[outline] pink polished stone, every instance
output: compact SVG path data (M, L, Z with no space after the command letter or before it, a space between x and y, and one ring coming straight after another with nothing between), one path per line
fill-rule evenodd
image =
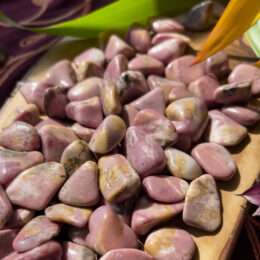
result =
M102 255L113 249L126 248L138 248L137 238L133 230L127 225L122 222L112 209L108 206L101 206L94 211L90 218L89 222L89 226L90 232L86 238L86 245L94 250L99 254Z
M74 101L69 103L66 107L66 113L69 118L72 119L85 126L93 128L97 128L101 123L103 119L103 114L101 104L99 97L94 97L89 99L81 101Z
M48 115L50 117L59 118L63 119L67 117L66 116L65 108L68 103L68 101L65 90L63 88L59 87L51 87L53 88L49 88L45 91L44 98L44 108L46 115Z
M125 55L127 57L125 58L130 58L135 55L134 49L125 42L122 39L115 35L111 35L108 41L105 51L105 56L107 60L112 60L116 55L121 54Z
M59 193L59 198L62 202L70 205L83 207L88 206L92 206L97 204L99 200L98 176L98 169L96 163L92 161L87 161L78 168L69 178L62 187Z
M193 142L197 142L200 138L203 132L204 131L208 121L208 111L206 106L203 100L199 98L195 97L191 97L189 98L185 98L177 100L173 102L167 107L166 112L167 117L171 120L176 121L181 121L185 123L191 135L192 139Z
M48 162L41 164L37 165L24 171L13 180L11 184L7 187L6 192L10 200L13 204L21 206L30 209L37 210L41 210L45 208L66 179L66 172L64 168L61 164L54 162Z
M138 175L134 169L131 166L127 160L123 155L117 154L112 155L104 156L100 158L98 162L99 174L99 181L100 189L106 201L113 203L117 203L125 200L131 197L139 190L140 184L140 180Z
M164 67L163 63L156 59L150 56L146 55L138 55L138 56L132 59L128 64L128 69L131 70L136 70L141 72L145 75L151 74L162 75L164 72Z
M33 104L28 104L22 107L17 109L16 111L17 115L14 121L22 121L32 125L36 125L40 120L40 115L39 110L37 106Z
M13 252L14 252L14 250L12 246L13 241L16 235L19 231L19 229L7 229L3 230L0 230L0 239L1 243L0 250L0 259L4 259L5 257Z
M148 233L152 228L160 224L169 220L174 217L178 214L183 210L184 203L183 202L172 204L163 204L155 202L152 201L145 197L141 197L137 202L137 203L133 212L131 223L131 228L134 230L136 234L140 235L144 235Z
M44 162L44 158L42 154L41 153L36 151L30 152L20 152L14 151L7 149L0 149L0 183L6 186L19 174L23 171L33 166Z
M247 135L247 129L234 121L221 112L217 110L210 110L209 113L210 120L204 135L204 139L207 141L211 143L216 143L225 146L232 146L236 145L242 141Z
M186 36L182 34L176 33L166 32L162 32L164 33L159 33L155 34L153 38L152 39L151 43L152 45L156 45L164 41L172 39L180 39L184 41L184 42L188 44L190 43L190 39Z
M120 259L128 260L132 260L136 259L141 260L153 260L154 258L148 254L140 250L134 249L115 249L110 251L101 257L100 260L122 260Z
M126 135L126 150L127 158L137 172L141 178L151 175L159 173L165 168L166 163L166 159L164 153L162 149L155 139L144 132L140 127L132 126L128 128Z
M191 135L189 130L187 126L184 122L180 121L172 121L178 134L178 139L175 145L175 149L176 148L180 150L185 152L189 150L191 145Z
M231 106L223 107L221 110L224 114L236 122L245 126L249 126L253 125L260 120L260 114L257 112L248 108L240 106L233 106L235 105Z
M191 260L195 251L195 244L191 235L186 231L177 227L172 228L170 227L165 227L157 230L148 235L145 242L144 247L145 251L149 252L156 260L167 260L180 259Z
M218 88L219 84L215 77L213 76L208 76L206 75L194 81L189 84L188 89L193 96L200 98L204 101L208 108L209 107L214 107L217 103L214 98L214 91Z
M142 129L145 133L153 138L158 142L161 147L171 146L177 142L178 136L178 135L175 128L173 124L170 120L154 110L150 109L143 109L135 116L134 120L131 125L136 126Z
M237 169L236 165L231 155L226 148L218 144L210 143L201 143L193 148L192 153L191 151L192 156L199 164L205 171L206 173L211 175L216 179L222 180L226 181L232 178L235 173L236 173Z
M78 67L80 63L86 61L88 61L96 63L100 65L101 66L103 66L105 62L105 59L103 51L97 48L90 48L81 53L77 56L76 56L73 61Z
M214 178L210 174L205 174L191 182L186 196L184 205L183 214L183 221L188 225L205 231L212 232L216 230L220 226L221 222L220 200Z
M244 103L249 101L251 94L251 83L249 82L241 82L239 83L235 83L219 86L214 92L214 98L217 102L221 104L240 103Z
M35 128L31 125L27 123L20 121L16 121L6 128L0 133L0 145L6 148L9 148L13 150L20 151L28 151L37 150L40 146L40 139L38 134Z
M188 189L189 185L187 182L179 178L171 176L167 176L161 175L163 176L149 176L143 179L143 180L142 184L145 191L150 198L160 202L171 203L179 202L180 201L184 199Z
M97 257L93 251L92 251L88 248L84 246L78 245L74 243L67 241L63 241L62 244L62 260L96 260L97 258Z
M90 77L78 83L68 91L68 99L71 101L79 101L88 99L94 97L99 97L100 95L100 88L103 82L104 81L100 78L96 77Z
M133 123L134 118L138 112L138 110L133 106L129 105L125 105L123 108L122 117L124 120L127 126L131 125L132 121Z
M173 19L171 18L157 18L151 21L151 26L154 32L155 31L156 33L169 32L178 32L183 33L185 29L184 28L182 25Z
M76 123L72 125L72 129L77 136L81 139L87 142L89 142L91 138L95 131L94 129L84 127L77 123Z
M163 89L164 93L165 100L167 103L173 101L177 99L188 97L190 96L189 92L188 92L186 87L183 83L176 81L169 80L165 78L160 77L155 75L150 75L147 80L150 90L153 90L154 88L159 87Z
M77 68L76 73L76 77L78 82L82 81L88 78L95 77L102 78L104 73L104 68L98 64L93 62L87 61L82 61Z
M174 148L168 148L165 150L165 154L167 162L167 167L170 173L175 176L184 179L189 180L193 180L198 177L202 174L202 171L199 165L190 155L178 150Z
M115 85L118 79L121 74L122 73L127 70L128 61L126 57L124 55L120 54L118 55L116 55L108 64L104 74L104 80L106 80L110 82Z
M90 150L96 153L103 154L109 152L115 148L123 139L125 136L126 130L126 126L124 121L119 117L115 115L110 115L105 118L101 124L96 130L91 139L89 143L89 146Z
M58 86L65 89L68 89L74 86L76 82L76 77L75 72L73 69L69 60L62 60L53 65L46 75L46 82L51 85L56 86Z
M83 228L87 223L91 214L92 214L92 210L85 208L81 208L68 205L61 203L57 204L55 204L46 208L45 210L45 214L48 219L52 221L64 223L75 226L81 228Z
M139 98L129 104L129 105L134 107L138 111L140 111L144 109L152 109L163 115L165 114L165 102L164 93L162 88L155 88Z
M78 140L77 136L74 134L73 130L63 126L60 126L47 124L38 128L40 129L38 131L41 137L43 153L47 161L53 161L60 162L61 157L64 150L70 143L76 140Z
M53 240L51 240L39 246L25 252L21 253L15 252L9 255L2 260L48 260L61 260L62 254L62 249L59 243Z
M116 83L116 89L118 94L120 98L121 103L124 104L128 103L141 96L147 93L148 91L148 86L146 80L144 76L141 72L137 71L128 71L130 70L123 72L118 79Z
M150 47L150 35L148 31L143 27L133 26L129 28L126 35L126 40L137 52L142 53L146 53Z
M187 85L196 80L200 78L204 75L204 71L203 66L201 63L194 65L191 64L194 62L195 56L189 55L185 55L174 60L171 63L170 62L166 68L165 72L166 78L171 79L169 80L174 80L182 82Z
M19 232L15 238L13 242L13 248L18 252L23 252L29 250L38 246L46 242L60 233L61 229L61 225L57 223L50 221L46 216L42 215L33 219L24 226Z
M1 184L0 185L0 229L3 228L11 215L13 210L12 211L12 207L7 195L4 190Z
M48 118L46 119L45 119L38 123L35 127L37 131L38 133L42 127L43 128L46 125L60 126L63 127L66 125L62 124L64 123L60 121L55 119Z
M183 55L185 51L186 47L186 43L180 39L179 39L175 38L177 39L172 39L163 41L163 42L156 45L149 50L147 54L152 57L160 61L165 64L167 64L173 60Z
M71 241L77 244L82 246L86 246L85 241L86 237L89 232L88 225L87 225L83 228L78 228L73 226L69 226L68 229L68 236Z
M254 66L247 64L240 64L235 67L230 75L229 74L228 81L229 83L233 83L245 81L252 81L252 86L251 91L252 95L257 96L259 96L260 94L260 69Z
M42 81L37 81L35 82L19 82L18 85L19 89L20 87L20 92L28 103L34 104L38 107L41 112L44 112L44 96L45 90L51 86L51 85L46 82Z
M218 79L221 79L229 74L230 70L227 55L222 51L220 51L215 54L211 56L205 60L205 73L209 75L211 74L215 75Z

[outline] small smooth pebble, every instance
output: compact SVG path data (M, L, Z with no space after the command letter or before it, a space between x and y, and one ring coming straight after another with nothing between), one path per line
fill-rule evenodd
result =
M175 176L181 178L188 180L193 180L198 177L202 174L202 171L200 167L196 161L189 155L181 151L174 148L168 148L165 150L165 154L167 163L167 167L170 173Z
M154 202L143 196L138 200L132 215L131 226L135 233L139 235L144 235L148 233L152 228L158 225L171 219L181 212L183 208L184 203L183 202L172 204L165 204Z
M104 68L98 64L93 62L88 61L84 61L79 64L79 65L76 72L76 77L78 82L85 80L85 79L95 77L102 78L104 73Z
M103 66L105 62L105 59L103 51L97 48L90 48L81 53L77 56L73 60L76 65L79 66L81 62L88 61L96 63L100 65L101 66Z
M208 174L204 174L191 182L186 196L184 205L183 214L183 218L184 222L188 225L205 231L212 232L216 230L220 226L221 222L220 201L217 189L215 180L212 176Z
M16 110L17 116L16 116L14 121L22 121L32 125L36 125L40 120L40 115L39 110L37 106L33 104L27 104L22 107L21 107Z
M38 123L35 127L38 133L39 133L39 132L45 125L58 126L64 127L66 125L62 124L64 123L55 119L48 118L46 119L45 119Z
M192 157L198 162L200 166L204 169L206 173L211 175L216 179L222 180L226 181L232 178L235 173L236 173L237 169L236 165L231 155L227 149L222 146L218 144L210 143L201 143L194 147L191 153Z
M74 132L78 137L86 142L89 142L91 138L95 131L95 129L91 129L91 128L84 127L81 125L77 123L76 123L72 125L72 129Z
M184 180L177 177L162 175L158 176L149 176L143 179L142 184L143 187L147 195L152 199L160 202L169 203L173 203L178 202L184 199L186 194L189 187L189 184Z
M5 259L5 257L14 252L14 250L12 246L13 241L16 235L19 231L19 229L6 229L4 230L0 230L0 238L1 244L0 255L0 259Z
M24 171L13 180L11 184L7 187L6 192L12 204L19 205L19 206L34 210L41 210L45 208L49 203L55 194L62 185L67 177L66 172L64 168L61 164L54 162L46 162L48 163L43 163L30 168Z
M11 215L13 211L12 208L12 206L4 189L0 183L0 229L3 228Z
M86 246L85 241L85 239L87 235L89 232L88 225L87 225L83 228L78 228L73 226L69 226L68 229L68 236L70 240L74 243L82 246Z
M189 44L190 42L190 38L183 34L171 32L161 32L163 33L158 33L153 36L151 43L153 46L158 44L164 41L172 39L180 39L184 41L185 43Z
M157 33L168 32L176 32L183 33L184 31L184 27L179 23L173 19L169 18L158 18L153 20L152 19L151 23L150 23L153 30L154 31Z
M191 143L191 135L189 130L187 126L184 122L180 121L172 121L178 134L178 139L175 145L175 149L176 148L184 152L188 151L190 149Z

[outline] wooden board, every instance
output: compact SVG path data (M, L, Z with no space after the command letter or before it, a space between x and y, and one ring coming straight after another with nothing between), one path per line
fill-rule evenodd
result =
M246 203L245 199L235 195L241 193L253 185L259 175L260 169L260 162L258 153L260 146L260 123L249 130L249 136L238 146L230 149L238 167L238 172L231 181L225 182L218 182L218 186L220 190L220 195L222 199L223 222L221 227L218 231L211 234L194 229L186 227L192 234L196 243L197 247L195 259L207 260L228 259L232 251L241 227L246 209ZM95 40L88 41L84 40L67 39L56 46L45 55L42 58L29 72L24 79L31 81L44 79L45 74L52 64L61 59L67 58L70 59L85 49L96 44ZM0 112L0 127L5 127L12 121L15 109L24 105L25 101L19 92L15 91L12 96L7 102ZM231 55L230 63L233 68L243 56L246 60L255 59L252 51L247 45L243 38L227 48L227 53ZM196 50L198 50L206 38L208 34L192 34L192 47ZM239 58L233 56L241 56Z

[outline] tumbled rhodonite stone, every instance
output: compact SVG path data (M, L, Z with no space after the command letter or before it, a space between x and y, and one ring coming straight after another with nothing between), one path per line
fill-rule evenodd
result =
M184 203L183 202L172 204L165 204L154 202L145 197L141 197L137 202L137 203L133 212L131 223L131 227L135 232L136 234L140 235L144 235L148 233L152 228L164 222L165 222L174 217L182 211Z
M88 61L96 63L103 67L105 60L105 59L103 51L97 48L88 48L88 49L81 53L77 56L74 59L74 63L78 66L79 66L81 62Z
M1 148L0 151L0 183L6 186L19 174L23 171L33 166L44 162L44 158L42 154L41 153L36 151L28 152L19 152Z
M65 108L68 103L68 102L65 90L60 87L51 87L53 88L49 88L45 91L44 98L44 108L46 115L48 115L49 117L60 118L62 119L67 117L66 116Z
M135 117L133 122L132 123L133 126L136 126L142 129L145 133L153 138L158 142L161 147L171 146L171 145L175 144L178 138L178 135L175 128L173 124L170 120L154 110L150 109L145 109L138 112L138 113Z
M35 166L24 171L13 180L11 184L7 187L6 192L10 200L13 204L21 206L30 209L37 210L41 210L45 208L66 179L66 172L64 168L61 164L54 162L47 162Z
M152 199L161 202L169 203L173 203L178 202L184 199L188 189L189 185L185 180L176 177L163 175L159 175L161 176L149 176L143 179L142 184L143 187L148 196Z
M92 155L86 142L82 140L76 140L67 146L64 151L62 155L60 163L63 165L66 170L66 171L69 176L72 174L85 162L93 159Z
M186 43L180 39L174 38L176 39L171 39L163 41L163 42L158 44L154 46L149 50L147 54L152 57L160 61L165 64L169 64L168 63L184 54L186 47Z
M128 69L131 70L136 70L141 72L145 75L151 74L162 75L164 72L164 66L162 62L150 56L142 54L143 55L139 55L131 60L130 61L128 64Z
M191 153L193 157L205 171L208 174L212 175L215 179L224 180L228 180L232 178L235 173L236 173L237 169L236 165L231 155L227 149L222 146L218 144L210 143L202 143L194 147Z
M73 87L76 82L76 77L75 72L73 69L69 60L62 60L57 63L53 65L46 75L46 82L51 85L60 87L66 89Z
M18 151L28 151L37 150L40 146L40 139L38 134L35 128L31 125L27 123L20 121L16 121L6 128L0 133L0 145L6 148L9 148Z
M40 115L39 110L37 106L33 104L27 104L22 107L21 107L16 110L16 114L17 114L14 121L22 121L32 125L36 125L40 120Z
M135 126L132 126L128 128L126 135L126 150L127 158L133 167L137 172L141 178L151 175L159 173L163 170L166 164L166 161L164 153L162 149L155 139L151 136L146 134L147 133L140 128Z
M224 114L236 122L245 126L249 126L253 125L260 120L260 115L258 112L248 108L234 105L232 106L223 107L221 110Z
M188 180L193 180L198 177L202 174L202 171L200 167L196 161L189 155L181 151L174 148L168 148L165 150L165 154L167 162L167 167L168 169L174 176Z
M93 128L97 128L99 126L103 119L103 114L101 104L99 97L92 97L92 98L80 101L74 101L69 103L66 107L66 113L69 118L74 120L83 125L86 126Z
M78 228L73 226L69 226L68 229L68 236L71 241L77 244L82 246L86 246L85 241L85 239L87 235L89 232L88 225L87 225L83 228Z
M12 243L16 235L19 231L19 229L3 229L5 230L0 230L0 238L1 244L0 255L0 259L5 259L5 257L11 254L14 250L12 246Z
M12 212L12 207L10 202L1 184L0 185L0 229L3 228L10 216L11 216Z
M154 32L155 31L156 33L169 32L178 32L180 33L184 32L184 27L179 23L173 19L171 18L158 18L151 20L151 26Z
M101 206L94 211L90 218L89 223L89 228L90 232L86 237L86 245L97 252L98 254L102 255L113 249L126 248L138 248L137 238L133 230L127 225L122 222L112 209L108 206Z
M46 208L45 213L46 217L52 221L64 223L75 226L81 228L83 228L87 223L91 214L92 214L92 210L85 208L81 208L60 203L61 204L55 204Z
M116 202L120 202L125 200L129 198L135 194L139 190L140 184L140 180L138 175L128 162L125 157L119 154L115 154L106 156L100 158L98 162L99 174L99 181L100 189L106 201L115 203Z
M53 161L60 162L61 157L64 150L70 143L76 140L78 140L77 136L74 134L73 130L63 126L53 125L52 125L47 124L41 127L40 127L38 131L41 138L42 144L43 153L47 161Z
M193 65L191 64L194 62L195 56L189 55L185 55L174 60L168 64L166 68L165 73L167 79L174 80L182 82L187 85L191 83L193 81L198 79L204 75L204 72L203 65L200 63Z
M190 42L190 38L185 35L175 32L161 32L163 33L158 33L153 36L151 43L153 45L155 45L167 40L174 39L180 39L184 41L185 43L189 44Z
M128 70L128 71L123 72L118 79L115 86L116 86L116 90L120 98L121 103L124 104L128 103L133 100L147 93L148 91L148 86L146 80L144 76L141 72L137 71L132 71Z
M204 137L206 141L219 144L225 146L232 146L236 145L242 141L247 135L247 129L234 121L221 112L217 110L212 110L210 111L209 112L210 122L205 132L205 133Z
M129 28L126 34L126 40L137 52L142 53L146 53L150 47L150 35L148 31L148 30L143 27L139 26L133 26Z
M104 71L103 67L96 63L88 61L84 61L79 64L79 65L76 72L77 81L79 82L84 80L85 79L89 78L94 77L102 78L103 76Z
M61 224L50 221L46 216L42 215L40 215L33 219L24 226L20 231L15 238L13 242L13 248L18 252L23 252L29 250L38 246L58 235L61 230Z
M72 125L72 129L74 132L78 137L86 142L89 142L91 138L95 131L95 130L90 128L84 127L81 125L77 123L76 123Z
M99 199L98 176L98 171L97 164L92 161L87 161L78 168L69 178L62 187L58 194L59 198L62 202L70 205L83 207L88 206L92 206L98 203Z
M51 240L25 252L21 253L16 252L12 253L5 258L5 260L43 260L50 259L61 260L62 254L62 250L61 245L57 242L53 240Z
M176 121L181 121L185 123L190 132L192 139L193 143L199 140L207 124L208 120L208 111L206 106L203 100L200 99L195 97L190 97L192 98L185 98L177 100L173 102L167 107L166 112L167 117L171 120Z
M221 223L220 200L214 178L210 174L205 174L191 182L186 196L184 205L183 214L183 219L186 224L209 232L213 232L219 227Z
M153 260L154 258L148 254L140 250L134 249L130 249L123 248L125 249L115 249L108 252L99 259L102 260L112 260L119 259L130 260L134 259L143 260Z
M20 82L18 83L18 87L20 87L20 92L28 103L34 104L38 107L41 112L44 112L44 94L47 88L49 88L51 85L43 81L39 81L35 82Z
M125 136L126 130L126 126L123 120L119 117L115 115L110 115L105 118L101 124L96 130L91 139L89 145L90 150L96 153L104 154L112 150L122 141Z
M231 84L223 85L217 88L214 92L214 97L217 102L221 104L239 103L243 103L248 102L251 95L251 82L246 81L246 82L233 83Z
M97 257L95 253L85 246L78 245L74 243L67 241L62 241L62 251L63 259L70 260L97 260Z
M154 259L162 260L179 259L191 260L195 251L195 244L191 235L186 231L180 228L176 227L173 228L169 227L164 227L155 231L148 235L145 242L144 247L145 251L154 257Z
M121 74L122 73L127 70L128 61L126 57L124 55L120 54L118 55L116 55L109 63L104 73L104 80L105 80L112 83L114 85L115 85L118 79Z
M100 95L100 88L103 81L103 79L96 77L90 77L78 83L68 91L68 99L71 101L79 101L88 99L94 97L99 97Z
M180 150L185 152L189 150L191 145L191 135L189 130L187 126L184 122L180 121L172 121L178 134L178 138L177 142L176 142L174 147Z

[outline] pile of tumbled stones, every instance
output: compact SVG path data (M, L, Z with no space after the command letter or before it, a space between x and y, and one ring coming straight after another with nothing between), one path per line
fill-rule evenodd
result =
M249 98L260 95L260 70L251 65L240 64L230 73L227 56L221 51L202 63L192 65L195 57L185 53L189 43L182 25L169 18L153 20L150 30L135 25L128 30L125 41L116 35L110 35L104 51L97 48L89 48L71 61L62 59L49 70L43 82L20 82L20 92L29 104L16 111L16 120L0 134L0 173L0 258L5 260L16 259L96 259L98 254L102 260L126 259L191 259L195 250L195 244L192 237L185 229L189 226L208 232L218 231L221 225L221 203L215 180L228 181L236 174L237 167L226 147L238 145L247 135L247 128L259 120L259 112ZM50 118L40 121L40 111Z

